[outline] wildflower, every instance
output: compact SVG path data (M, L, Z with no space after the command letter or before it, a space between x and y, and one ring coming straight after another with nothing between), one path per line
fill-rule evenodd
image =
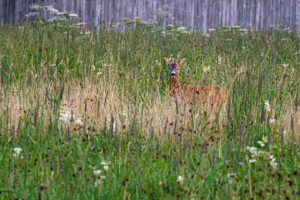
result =
M69 14L70 17L78 17L78 15L76 14Z
M107 171L109 168L110 167L106 165L102 167L105 168L103 169Z
M246 147L247 150L249 150L251 154L255 154L257 152L257 148L255 147Z
M80 120L82 119L76 119L75 122L75 124L82 125L84 125L82 121Z
M58 14L59 10L58 12L58 9L56 9L52 6L54 5L50 5L47 7L47 11L49 11L51 15L52 14Z
M20 153L22 150L23 149L17 147L13 149L16 154L20 154Z
M270 119L269 122L272 126L273 124L274 126L276 119Z
M264 136L262 136L262 142L266 144L268 142L268 138Z
M241 166L244 164L241 162L237 163Z
M262 141L258 141L258 142L262 148L263 147L266 145L262 142Z
M13 63L11 63L11 68L13 65Z
M209 66L207 67L206 67L203 69L204 73L211 71L210 70L210 66Z
M270 164L273 168L277 169L276 168L278 164L277 162L270 162Z
M21 114L18 115L21 117Z
M282 65L285 69L288 65L289 64L282 64Z
M102 73L103 72L98 72L97 75L101 75Z
M94 173L93 174L97 176L98 175L103 171L99 170L96 170L92 172Z
M103 161L102 160L101 165L107 165L111 164L111 162L107 162Z
M182 176L178 176L177 181L178 183L182 184L184 179Z
M92 64L91 68L94 72L95 69L95 66L93 65Z
M17 147L13 149L14 151L13 156L15 157L19 157L20 155L20 154L22 150L23 149ZM23 156L22 156L19 158L23 158Z
M265 108L266 112L271 112L271 110L270 106L269 101L266 100L264 104L265 104Z
M61 120L66 123L69 124L70 122L68 118L64 117L59 117L59 120Z
M34 78L37 78L37 74L35 74Z
M249 160L249 163L253 163L256 162L256 159L251 159L253 160Z

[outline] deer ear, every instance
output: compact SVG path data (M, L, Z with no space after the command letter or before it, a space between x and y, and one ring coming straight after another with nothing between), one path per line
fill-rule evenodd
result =
M164 57L164 61L167 66L171 66L169 65L171 64L169 59L166 57Z
M178 64L178 67L181 67L184 63L186 59L187 58L182 58Z

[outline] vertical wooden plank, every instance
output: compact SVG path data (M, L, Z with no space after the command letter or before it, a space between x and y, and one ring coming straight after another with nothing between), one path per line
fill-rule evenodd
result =
M67 1L68 0L61 0L62 2L62 7L61 8L63 12L67 11L66 7Z
M255 25L257 30L261 29L260 28L260 23L261 9L262 2L259 0L255 0L256 2L256 8L255 21ZM269 0L271 1L273 0Z
M296 16L297 12L296 14L296 8L297 0L293 0L293 7L292 22L292 28L295 28L296 24Z
M295 24L297 28L298 34L300 31L300 1L298 0L296 2L296 19Z

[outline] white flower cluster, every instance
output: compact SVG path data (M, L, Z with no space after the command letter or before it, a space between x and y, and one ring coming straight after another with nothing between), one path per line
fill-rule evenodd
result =
M204 74L205 73L206 73L210 71L210 66L206 67L203 69Z
M56 9L52 6L54 5L50 5L47 7L47 11L51 13L49 14L58 14L59 13L58 9Z
M275 159L273 155L270 155L270 164L272 167L276 169L276 168L278 164L276 161L276 157Z
M76 115L72 114L68 111L61 111L60 114L59 120L61 120L66 123L69 124L71 119L73 119L75 124L82 125L83 125L82 120L81 122L81 118L77 118L76 121L75 118L75 116Z
M97 176L101 177L99 178L101 179L105 179L106 177L107 176L99 176L101 173L102 173L102 170L94 170L93 173L94 176ZM108 165L112 163L110 162L102 161L101 164L101 166L102 164L105 171L109 170L109 166ZM98 182L95 182L95 186L99 185L98 184Z
M23 149L17 147L13 149L14 153L13 154L14 157L19 157L21 152L22 150ZM22 159L23 157L22 155L20 158Z
M35 9L36 10L40 8L40 6L36 4L31 4L33 5L29 5L29 7L31 10Z
M179 184L183 184L184 178L182 176L178 176L177 181Z
M269 159L270 157L270 165L274 168L276 168L278 164L276 161L276 159L273 155L269 155L267 152L263 151L257 151L259 150L255 147L248 147L250 146L246 147L246 149L250 152L251 156L252 159L248 161L250 162L248 163L252 163L256 162L256 158L259 157L263 157ZM265 146L265 145L268 141L267 137L262 136L262 141L258 141L258 142L262 148L263 147Z
M266 100L264 104L265 106L265 111L269 113L270 111L271 113L271 109L270 106L269 101Z
M101 165L103 165L104 170L107 170L105 171L109 170L109 166L107 165L111 164L110 160L109 162L103 161L102 160Z

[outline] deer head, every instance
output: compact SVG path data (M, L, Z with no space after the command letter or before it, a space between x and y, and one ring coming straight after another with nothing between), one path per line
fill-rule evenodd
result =
M179 58L180 54L178 54L176 61L175 63L174 60L173 55L171 55L171 59L169 59L166 57L164 57L165 64L169 67L169 77L172 78L179 77L179 70L180 68L184 63L186 59L187 58L183 58L179 61L181 62L177 62Z

